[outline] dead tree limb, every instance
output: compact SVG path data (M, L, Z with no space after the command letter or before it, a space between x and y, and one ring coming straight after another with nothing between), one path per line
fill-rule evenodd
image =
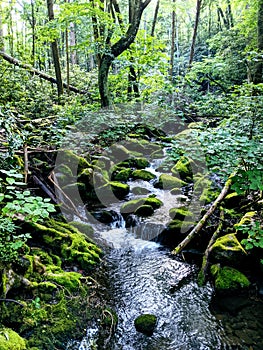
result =
M221 192L209 209L202 218L186 237L172 252L173 254L177 254L181 252L185 247L201 229L202 229L206 222L209 217L213 214L219 203L221 203L227 194L231 185L232 179L232 177L236 174L234 173L229 176L229 177L224 186Z
M223 208L221 208L219 222L218 226L216 230L213 234L209 242L204 254L203 259L202 266L198 275L198 284L201 286L205 285L206 279L207 270L209 262L208 258L210 253L212 249L212 247L218 237L219 234L222 229L224 217L224 212Z
M18 60L2 51L0 51L0 55L3 59L12 64L19 67L27 70L30 74L39 76L40 78L48 81L52 83L57 84L57 80L53 77L32 67L31 65L27 64L24 63ZM88 94L87 91L81 90L71 85L68 86L67 83L63 83L63 87L68 88L70 91L81 94Z

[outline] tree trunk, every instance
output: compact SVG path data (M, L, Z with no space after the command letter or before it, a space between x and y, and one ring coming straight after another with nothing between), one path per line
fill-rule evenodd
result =
M159 9L160 0L157 0L155 11L154 15L153 24L152 22L151 36L154 37L155 29L157 21L157 20Z
M229 0L227 0L227 15L229 23L229 27L231 28L234 26L234 22L231 6L231 1Z
M170 68L169 75L172 82L173 76L174 66L174 62L175 44L175 29L176 15L174 7L175 5L175 0L173 0L173 4L172 19L172 25L171 42L171 46L170 63Z
M143 11L147 7L151 0L140 1L136 0L130 0L130 23L128 28L125 34L114 44L106 49L107 53L106 51L102 56L98 76L98 82L100 95L101 99L101 103L102 107L109 107L110 103L110 98L108 86L108 76L110 67L114 59L120 55L123 52L128 49L135 39L138 31Z
M57 83L57 87L58 97L60 97L63 93L63 85L61 71L60 61L59 56L58 43L56 39L54 39L54 40L51 44L52 53L54 66L55 70L56 79ZM54 19L54 15L53 4L54 6L53 0L47 0L47 5L49 21L55 20Z
M188 68L191 68L193 61L194 57L195 47L196 40L198 27L199 23L200 15L201 10L202 0L197 0L196 11L195 21L193 34L191 46L190 51L188 66Z
M258 41L258 49L260 57L262 55L263 47L263 0L258 0L258 16L257 21ZM263 82L262 75L263 71L263 67L262 58L259 58L259 62L256 63L254 79L254 83L257 84L261 83Z
M2 11L2 6L0 2L0 50L3 51L4 51L4 37L3 32Z
M35 27L36 23L35 14L34 4L33 0L31 0L31 18L32 34L32 49L31 53L32 65L35 66Z

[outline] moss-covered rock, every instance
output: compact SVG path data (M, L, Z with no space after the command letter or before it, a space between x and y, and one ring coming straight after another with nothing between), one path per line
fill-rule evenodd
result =
M191 181L193 174L192 167L193 161L189 159L189 158L185 156L181 156L179 160L177 162L172 168L171 170L174 175L177 176L179 173L180 178L184 180L189 180Z
M249 287L250 286L250 282L249 281L245 275L239 271L231 267L226 266L222 267L218 264L211 266L211 273L214 278L214 283L216 292L222 293L226 292L239 292Z
M149 181L154 179L157 177L154 174L148 171L144 170L134 170L132 173L132 178L135 179L140 179L145 181Z
M135 319L134 324L137 331L144 334L148 336L152 336L157 323L157 318L155 315L149 314L145 314L141 315Z
M108 151L109 157L110 157L112 161L116 163L116 162L125 160L130 158L130 153L128 149L124 146L119 144L113 144Z
M143 169L149 166L150 165L149 161L145 158L137 157L139 158L136 158L132 159L132 166L138 169Z
M168 189L179 188L186 185L186 182L178 178L168 174L161 174L158 182L156 185L156 187L168 190Z
M194 214L185 207L181 207L179 208L172 208L169 210L169 214L172 219L177 220L182 220L186 217L190 217Z
M227 234L217 239L213 245L211 249L210 257L211 261L218 262L234 266L238 266L242 261L246 255L246 253L241 245L238 240L235 234Z
M207 203L205 204L210 203L215 200L218 196L219 194L219 190L214 187L212 182L206 175L204 176L199 176L195 179L194 186L194 190L195 194L200 196L200 202Z
M73 221L69 223L69 224L77 229L82 233L83 233L87 236L89 240L92 239L92 238L94 234L94 229L88 224L82 222L74 221ZM92 243L94 243L93 241Z
M174 219L176 220L172 220L168 225L167 228L169 233L187 232L191 229L193 228L195 223L192 221L185 221L181 219Z
M142 217L146 217L151 216L154 212L154 210L152 206L150 205L142 205L138 207L134 212L135 215Z
M114 172L113 171L112 178L110 178L114 181L121 181L125 182L128 181L131 175L132 171L132 169L128 168L124 169L120 169Z
M118 199L122 199L126 197L129 193L130 189L129 185L125 184L124 184L120 182L111 181L109 184L113 193Z
M232 192L227 195L224 200L224 207L228 209L232 209L238 207L243 198L244 197L240 195L235 192Z
M125 214L129 213L134 213L140 206L145 205L149 205L154 209L156 209L163 205L162 201L154 197L146 197L148 198L143 198L131 200L123 204L120 209L121 213L125 213Z
M0 328L0 350L26 350L26 341L17 333L11 329L9 328Z
M93 180L93 169L91 168L86 168L79 174L78 178L78 182L80 182L86 184L91 184Z
M58 152L57 159L57 163L58 165L63 164L67 166L75 173L81 173L84 169L92 167L91 166L91 164L84 158L77 155L72 151L68 150L64 150L63 152L62 150Z

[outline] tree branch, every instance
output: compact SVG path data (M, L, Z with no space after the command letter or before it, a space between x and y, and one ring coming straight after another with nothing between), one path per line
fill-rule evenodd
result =
M0 51L0 57L1 55L3 59L12 64L19 67L27 70L30 74L39 76L40 78L48 81L52 83L57 84L57 80L53 77L32 67L31 65L23 63L22 62L7 54L3 51ZM63 83L63 85L66 89L68 87L70 91L81 94L87 94L87 91L80 90L77 88L73 86L69 85L69 88L68 85L65 83Z
M217 207L219 203L221 203L227 194L231 185L232 179L232 177L236 174L234 173L229 176L229 177L219 195L209 209L202 218L186 237L172 252L173 254L177 254L181 252L185 247L193 238L203 227L205 224L207 220L213 213Z

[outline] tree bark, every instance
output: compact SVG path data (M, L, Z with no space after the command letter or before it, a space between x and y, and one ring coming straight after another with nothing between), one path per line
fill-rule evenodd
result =
M192 40L190 50L189 60L188 64L188 68L190 69L192 65L194 57L195 47L196 40L198 27L199 23L200 15L201 10L202 0L197 0L196 8L196 12L194 28Z
M114 44L110 48L110 44L106 49L106 52L102 55L101 59L101 63L99 68L98 79L99 90L101 99L101 107L109 107L110 103L110 99L108 85L108 80L109 70L111 65L115 58L119 56L123 52L129 48L134 41L138 31L143 11L147 7L151 0L145 0L144 2L141 0L129 0L130 11L130 24L125 34Z
M169 73L171 81L173 77L174 66L174 62L175 44L175 29L176 15L174 7L173 7L172 16L172 25L171 42L171 46L170 63L170 68ZM175 5L175 0L173 0L173 6Z
M157 21L158 14L159 10L160 0L157 0L155 11L154 15L153 24L152 22L151 36L154 37L155 29Z
M52 54L55 71L56 79L57 83L57 87L58 97L60 97L63 93L63 85L61 71L60 60L59 56L58 43L56 39L51 43ZM53 21L54 19L54 13L53 4L54 6L53 0L47 0L47 5L49 21Z
M30 74L39 76L40 78L55 84L57 84L57 80L53 77L32 67L31 65L27 64L25 64L2 51L0 51L0 56L8 62L14 65L27 70ZM69 85L69 90L76 93L83 94L87 94L87 91L83 91L73 86ZM63 83L63 87L66 88L67 88L67 84L65 83Z
M263 0L258 0L258 16L257 21L258 43L258 47L259 55L261 56L263 51ZM254 78L254 83L257 84L262 83L263 81L263 76L262 78L263 70L263 65L262 58L260 57L258 62L256 64Z
M219 204L220 204L227 194L231 185L232 179L232 177L236 174L234 173L229 176L229 177L224 186L221 192L209 209L202 218L181 243L173 250L172 254L177 254L181 252L185 247L193 238L203 227L205 224L207 220L214 212L218 205Z

